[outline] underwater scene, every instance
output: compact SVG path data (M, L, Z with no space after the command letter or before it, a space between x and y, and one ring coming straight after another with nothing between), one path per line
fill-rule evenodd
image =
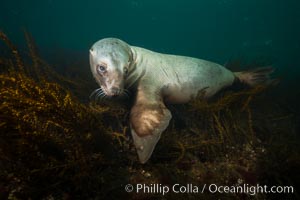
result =
M300 94L300 0L183 0L113 0L109 1L95 0L84 1L50 0L37 1L1 0L0 8L0 199L42 199L46 200L91 199L131 199L136 200L165 199L239 199L245 200L282 199L300 199L300 108L299 104Z

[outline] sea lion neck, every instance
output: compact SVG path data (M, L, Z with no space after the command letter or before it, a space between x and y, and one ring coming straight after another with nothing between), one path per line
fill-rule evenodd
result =
M131 61L128 68L129 68L128 75L125 81L126 88L130 88L138 83L138 82L144 75L146 71L146 67L145 69L144 65L137 65L137 63L141 63L143 59L143 57L139 50L139 49L140 48L131 46L130 48L131 52Z

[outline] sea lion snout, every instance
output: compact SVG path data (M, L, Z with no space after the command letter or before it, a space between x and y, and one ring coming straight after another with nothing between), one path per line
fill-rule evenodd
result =
M111 91L112 96L117 96L121 94L122 90L122 89L117 87L113 87L112 86Z
M123 94L124 90L124 80L121 79L123 78L118 78L110 74L111 75L106 75L108 76L105 81L105 78L102 85L101 83L100 85L102 89L105 94L105 95L110 96L118 96ZM112 74L116 73L118 72L114 72Z

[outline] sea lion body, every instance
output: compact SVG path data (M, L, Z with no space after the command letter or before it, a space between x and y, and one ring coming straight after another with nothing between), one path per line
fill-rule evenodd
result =
M135 102L131 110L130 117L130 124L132 136L135 144L140 162L145 163L150 157L162 133L167 127L172 116L170 111L165 107L165 102L174 103L186 103L201 92L201 97L206 98L211 97L223 88L231 85L237 80L250 86L253 86L257 84L268 80L268 75L272 72L272 68L263 68L255 70L243 72L233 72L218 64L208 61L190 57L165 54L159 53L142 48L129 45L123 41L115 38L105 38L95 43L90 50L90 60L91 70L94 77L100 88L92 92L96 97L101 96L116 96L124 94L127 88L133 88L136 92Z
M218 64L208 61L190 57L165 54L158 53L145 49L137 47L132 47L132 50L136 56L136 63L138 64L137 68L142 68L139 70L145 70L144 76L140 83L151 84L151 87L155 88L163 97L165 102L172 103L187 103L191 98L196 96L200 91L204 91L204 97L208 98L212 96L221 89L232 84L235 78L234 73Z

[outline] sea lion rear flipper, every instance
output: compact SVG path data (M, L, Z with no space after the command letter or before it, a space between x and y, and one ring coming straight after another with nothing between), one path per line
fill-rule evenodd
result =
M148 105L140 104L135 105L132 109L130 118L131 122L131 132L134 142L135 147L136 147L139 159L141 163L146 163L151 156L154 149L161 136L162 132L166 129L172 116L169 110L165 106L162 102L161 103Z
M263 67L259 68L253 69L246 71L238 72L234 72L235 75L238 80L238 81L251 87L262 84L265 85L270 85L278 83L278 80L276 79L270 79L270 74L274 72L274 69L271 67Z

